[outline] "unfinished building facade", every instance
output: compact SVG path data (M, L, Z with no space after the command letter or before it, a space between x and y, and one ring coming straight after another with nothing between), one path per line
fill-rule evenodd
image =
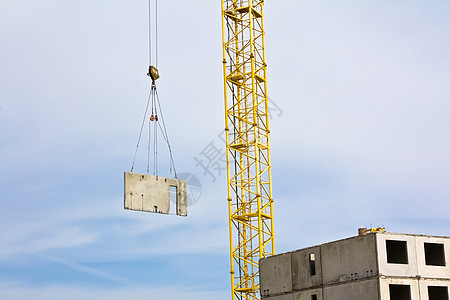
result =
M273 256L260 260L260 272L261 298L267 300L424 300L449 300L450 278L450 238L431 236L377 232L350 238Z

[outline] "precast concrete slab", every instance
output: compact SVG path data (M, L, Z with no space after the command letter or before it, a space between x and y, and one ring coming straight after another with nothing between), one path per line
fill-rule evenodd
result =
M323 299L326 300L375 300L379 300L378 289L378 278L371 278L369 279L359 280L353 281L349 281L342 284L337 284L325 286L323 289ZM383 299L390 299L388 298L380 298Z
M299 290L320 286L324 283L323 282L322 275L320 246L317 246L292 252L291 254L292 268L292 272L293 290Z
M450 238L418 236L415 239L416 245L418 274L424 277L433 278L439 278L450 279Z
M273 296L268 298L262 298L265 300L294 300L294 294L290 293L292 294L286 294L277 296ZM309 298L308 300L310 300Z
M402 300L406 299L411 300L424 300L426 295L421 296L419 288L419 281L417 278L397 277L381 277L380 280L380 286L379 291L380 295L380 299L397 300Z
M260 259L260 270L261 296L264 297L292 292L292 283L291 260L291 253L282 254L270 257L270 259Z
M293 293L294 297L293 300L322 300L324 299L323 296L322 288L317 288L315 289L311 289Z
M391 233L386 233L382 234L377 234L377 250L379 269L380 275L387 276L416 276L418 273L417 262L417 258L415 238L413 235L407 235Z
M378 274L377 260L377 256L375 251L376 245L375 235L358 236L321 245L322 273L324 284L341 283L358 279L372 277Z
M443 280L433 279L423 279L419 281L419 293L422 297L423 300L444 299L449 299L450 291L450 279Z
M169 214L171 204L176 206L176 214L180 216L187 216L187 198L186 181L172 178L128 172L124 172L124 208L131 210L165 214ZM170 189L172 186L176 191L176 199L175 203L171 203L170 198Z

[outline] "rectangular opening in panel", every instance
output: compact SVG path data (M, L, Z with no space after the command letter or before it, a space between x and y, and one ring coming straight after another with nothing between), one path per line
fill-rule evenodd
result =
M318 300L318 298L316 294L312 294L314 295L311 295L311 300Z
M426 265L439 266L446 266L445 257L444 244L436 243L424 243L425 257L425 259Z
M409 285L400 285L390 284L389 287L390 300L411 300L411 290Z
M311 277L312 276L316 275L316 266L315 255L316 254L312 253L310 254L309 255L310 272Z
M386 240L387 261L388 263L403 264L408 264L407 242L405 241L393 240Z
M445 286L428 286L428 294L429 300L449 300L448 292L448 288Z
M177 187L175 186L171 186L169 187L170 195L169 212L169 214L174 215L178 214L177 213Z

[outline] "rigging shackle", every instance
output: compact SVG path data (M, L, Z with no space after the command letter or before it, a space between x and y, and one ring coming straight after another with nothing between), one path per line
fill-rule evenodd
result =
M158 121L158 117L157 114L155 115L152 114L150 117L150 121Z

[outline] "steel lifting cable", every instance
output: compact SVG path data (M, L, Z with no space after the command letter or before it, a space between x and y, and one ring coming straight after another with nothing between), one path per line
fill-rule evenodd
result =
M142 135L143 128L144 126L150 100L150 93L147 101L146 108L144 114L142 123L138 139L135 152L134 157L131 168L131 172L133 171L137 154L140 142Z
M149 0L148 3L148 31L149 51L149 64L151 67L153 61L152 60L152 17L151 0ZM155 65L157 69L158 67L158 0L155 0Z
M151 173L150 172L150 155L152 132L152 123L150 122L148 122L148 138L147 155L147 174Z
M148 118L149 122L149 129L147 161L147 173L149 173L150 169L149 165L151 148L153 151L153 155L154 175L158 175L159 168L158 167L158 128L161 132L162 136L166 143L168 148L170 159L170 171L174 170L175 178L177 178L176 168L175 167L172 150L169 139L162 111L161 105L155 84L152 82L152 87L149 95L137 143L134 157L131 169L131 173L133 171L136 158L146 119ZM151 113L150 117L147 117L149 109L150 103L151 101ZM155 122L153 128L151 123ZM152 129L154 130L152 135Z
M158 112L155 99L156 91L156 86L153 80L152 83L149 98L150 96L151 102L151 114L149 118L149 135L148 139L147 160L147 174L151 173L150 172L150 154L152 151L153 157L153 162L152 160L153 168L153 175L157 176L159 175L158 162L158 142L157 144L158 138Z
M170 170L172 170L173 169L175 177L176 179L177 177L177 175L173 157L171 146L170 144L168 135L164 119L161 106L159 99L158 93L156 89L155 90L156 97L158 108L159 106L159 111L161 118L162 124L162 128L160 123L158 123L158 127L159 126L163 136L164 140L166 141L170 157Z
M158 129L156 125L154 127L154 145L153 143L154 151L154 175L158 176L158 141L157 137Z
M155 0L155 54L156 58L155 61L156 68L158 68L158 0Z
M154 175L158 176L159 171L158 160L158 127L160 129L168 148L170 160L169 164L170 168L170 172L174 171L175 179L177 175L172 152L164 119L155 81L159 78L158 69L157 71L158 61L158 5L157 0L155 0L155 61L156 69L152 64L152 35L151 0L149 0L149 39L149 66L148 75L152 80L151 86L141 127L134 157L131 169L131 173L133 170L145 122L149 108L150 102L151 100L151 115L149 118L149 122L147 154L147 175L150 171L150 155L152 147L153 149L153 159ZM158 110L161 117L162 125L159 121L158 116ZM155 122L153 126L153 136L152 133L152 123Z
M155 104L155 102L156 86L154 82L152 82L152 111L155 110L155 115L153 115L153 111L150 117L150 119L151 123L156 122L153 128L154 132L153 137L153 155L154 175L158 177L158 142L158 125L157 127L158 119L157 108Z
M151 65L152 59L152 51L151 34L152 30L151 23L151 0L149 0L148 3L148 40L149 46L148 44L149 50L149 65Z
M151 98L152 90L153 86L152 86L149 92L149 94L142 122L138 139L134 156L130 172L133 172L139 146L142 135L144 124L145 126L145 121L147 114L148 109ZM152 59L152 36L151 31L152 33L151 20L151 0L149 0L148 3L148 37L149 61L149 65L151 65ZM150 123L149 126L149 146L148 146L150 149ZM147 173L149 173L149 166L147 166ZM153 104L152 107L153 109ZM149 157L148 159L149 162ZM149 152L148 155L149 156Z

